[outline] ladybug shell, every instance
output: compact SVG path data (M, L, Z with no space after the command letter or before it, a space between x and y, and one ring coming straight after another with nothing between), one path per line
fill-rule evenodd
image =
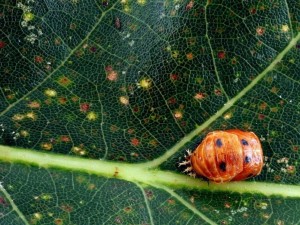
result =
M263 151L258 137L252 132L245 132L240 130L234 129L235 130L219 131L210 132L192 154L190 159L192 168L198 175L208 178L210 180L217 182L237 181L246 179L260 174L263 166Z

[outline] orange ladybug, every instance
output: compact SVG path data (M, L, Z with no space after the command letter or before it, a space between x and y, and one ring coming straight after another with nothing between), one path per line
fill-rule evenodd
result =
M244 180L257 175L261 172L263 165L263 153L259 138L252 132L246 132L236 129L210 132L192 154L188 150L188 154L185 161L178 165L191 165L184 170L192 176L196 177L196 174L218 183L223 182Z

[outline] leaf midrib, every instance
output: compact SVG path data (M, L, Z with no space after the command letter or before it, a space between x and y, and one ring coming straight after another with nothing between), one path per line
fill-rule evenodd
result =
M212 182L208 185L208 183L199 179L194 179L186 175L182 175L174 172L155 169L144 168L138 165L118 162L111 162L102 160L86 159L73 156L68 156L50 153L43 153L33 150L4 146L0 145L0 161L14 163L20 163L28 165L32 165L44 168L56 168L70 171L74 171L97 175L109 178L113 178L146 185L165 187L175 189L183 189L181 188L198 190L230 192L260 194L267 196L278 195L284 197L300 198L300 186L298 185L279 184L264 182L252 182L246 181L232 182L220 184L216 184Z

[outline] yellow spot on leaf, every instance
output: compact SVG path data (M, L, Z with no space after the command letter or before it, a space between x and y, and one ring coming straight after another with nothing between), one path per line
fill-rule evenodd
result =
M83 147L79 146L73 146L75 147L71 147L73 148L71 149L74 153L78 155L83 155L81 156L86 155L86 151Z
M229 112L225 114L223 118L226 120L228 120L232 118L233 114L230 112Z
M80 151L79 154L80 155L86 155L86 151L82 150L84 151Z
M75 146L73 148L72 146L72 151L76 153L81 150L83 150L79 147Z
M175 58L177 58L179 55L179 51L178 50L174 50L172 53L172 57Z
M283 26L282 24L281 31L285 33L289 31L289 26L285 24Z
M46 201L51 200L53 198L52 195L44 193L42 195L41 193L41 197L40 195L41 199L42 199Z
M21 130L20 133L21 136L24 137L28 137L29 136L29 132L25 130Z
M33 120L36 120L37 119L37 115L33 112L29 112L26 114L26 118Z
M124 7L124 11L127 13L131 12L131 9L129 5L125 5Z
M120 103L124 105L128 105L129 104L129 100L127 96L121 96L119 99Z
M137 84L138 87L145 89L149 89L151 87L152 83L151 79L147 78L142 78Z
M15 114L12 118L13 121L20 121L24 119L26 117L22 114Z
M179 120L183 118L183 114L182 111L176 110L174 113L174 115L175 119Z
M254 207L257 209L263 209L264 210L268 208L268 203L266 202L261 201L257 201L257 203L256 201Z
M294 64L295 64L295 59L293 59L295 58L291 59L290 58L289 63Z
M54 147L53 146L51 143L42 143L41 146L42 149L50 151L48 150L50 150Z
M53 97L57 96L57 92L53 89L46 89L44 92L45 95L49 97Z
M88 113L87 114L86 118L91 121L95 121L96 120L98 116L95 112L92 111Z
M270 111L276 113L277 113L279 109L277 108L279 107L274 107L270 108Z
M137 2L139 5L143 5L142 6L146 4L146 0L137 0Z
M42 218L42 214L40 213L34 213L34 216L35 220L41 220Z
M33 13L29 12L25 12L23 15L23 19L28 22L34 19L34 17L35 17Z

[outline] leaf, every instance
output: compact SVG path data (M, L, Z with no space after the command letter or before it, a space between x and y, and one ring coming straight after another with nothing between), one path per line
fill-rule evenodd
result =
M1 2L1 29L0 50L1 54L0 97L0 182L0 224L254 224L299 224L298 210L300 206L299 148L300 144L299 126L300 122L299 101L300 18L298 1L166 1L123 0L119 1L82 1L78 0L50 1L18 0ZM235 128L254 131L261 139L265 156L265 167L260 175L247 181L217 184L187 177L177 165L183 160L186 149L194 149L209 131Z

